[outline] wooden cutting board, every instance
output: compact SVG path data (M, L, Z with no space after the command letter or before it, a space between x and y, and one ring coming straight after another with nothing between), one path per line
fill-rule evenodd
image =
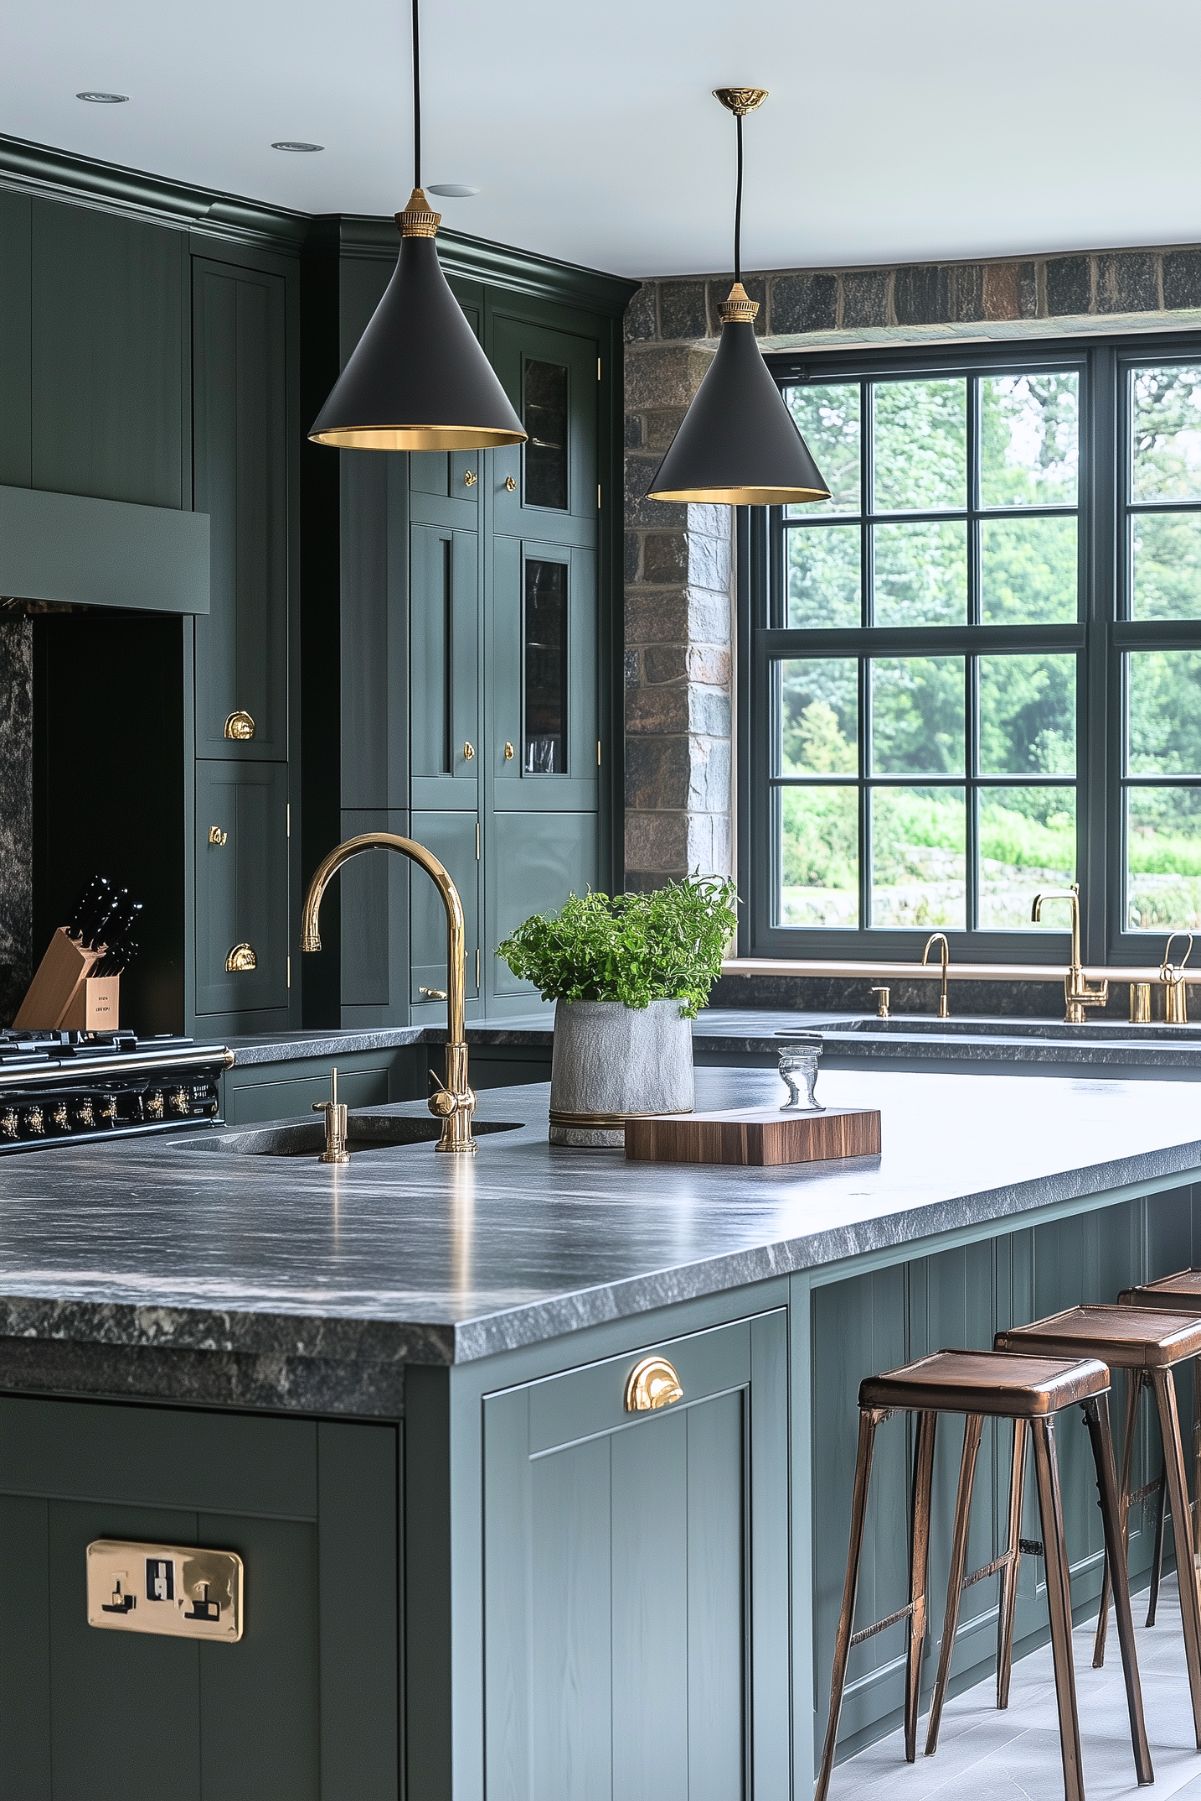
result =
M626 1158L639 1161L754 1166L762 1167L878 1154L880 1150L880 1111L873 1109L829 1109L821 1113L762 1108L629 1118L625 1126Z

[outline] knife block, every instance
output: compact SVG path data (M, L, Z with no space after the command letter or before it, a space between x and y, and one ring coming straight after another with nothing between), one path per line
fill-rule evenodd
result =
M119 1022L119 976L95 976L90 973L104 955L104 949L90 950L75 942L64 928L57 928L31 982L13 1024L17 1030L93 1029L115 1029Z

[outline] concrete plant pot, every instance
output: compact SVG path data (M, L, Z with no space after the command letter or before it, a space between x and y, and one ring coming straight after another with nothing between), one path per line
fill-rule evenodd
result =
M551 1144L619 1148L624 1144L624 1118L632 1114L691 1113L694 1105L694 1076L691 1020L683 1015L678 1000L653 1000L646 1009L633 1009L620 1002L556 1002L551 1084L549 1137Z

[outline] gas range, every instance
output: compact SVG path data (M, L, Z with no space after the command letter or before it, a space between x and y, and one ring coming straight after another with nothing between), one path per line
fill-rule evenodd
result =
M51 1145L207 1127L220 1122L220 1075L234 1060L225 1047L198 1044L191 1038L167 1035L139 1038L132 1030L122 1029L109 1032L0 1030L0 1154L47 1148Z

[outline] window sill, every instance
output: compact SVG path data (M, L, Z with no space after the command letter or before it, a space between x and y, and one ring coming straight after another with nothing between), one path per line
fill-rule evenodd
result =
M729 958L722 963L723 975L775 977L779 976L910 979L940 980L940 970L936 961L926 968L916 961L870 961L843 959L746 958ZM951 967L961 980L1042 982L1061 985L1068 972L1067 967L1045 964L966 962L952 959ZM1085 965L1085 975L1092 980L1109 979L1114 982L1159 981L1160 965L1116 966ZM1190 982L1201 980L1201 972L1185 971L1185 979Z

